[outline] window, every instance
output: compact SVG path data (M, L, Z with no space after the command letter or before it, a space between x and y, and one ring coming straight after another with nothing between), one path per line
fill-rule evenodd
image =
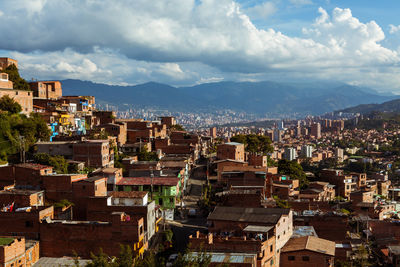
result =
M288 261L294 261L295 260L295 256L288 256Z
M270 245L270 252L274 251L273 250L273 245Z
M29 228L33 227L33 221L26 221L25 223L25 227L29 227Z
M309 261L310 260L309 256L302 256L302 260L305 261Z

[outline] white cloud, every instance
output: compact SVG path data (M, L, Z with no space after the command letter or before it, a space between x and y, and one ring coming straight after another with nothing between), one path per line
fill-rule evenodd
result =
M289 0L290 2L291 3L297 6L308 5L312 4L314 3L310 0Z
M247 9L246 8L246 12L251 18L260 19L265 19L269 17L273 14L277 12L278 9L277 9L276 5L272 2L265 2L258 5L256 5Z
M15 6L11 0L2 4L4 15L0 17L0 32L8 38L0 38L0 49L12 51L27 75L78 78L110 83L136 83L151 80L176 84L193 84L199 81L220 77L226 79L264 79L276 75L299 77L331 78L343 81L381 82L386 88L398 81L396 68L400 62L399 53L380 44L386 37L376 21L362 22L353 16L350 9L335 8L332 13L320 8L320 15L311 27L303 28L304 38L288 36L273 29L258 29L251 19L257 11L259 17L267 17L277 10L270 0L259 5L259 10L242 10L239 4L232 0L205 0L198 2L194 0L153 0L122 0L113 2L90 0L83 1L73 0L43 1L19 0ZM304 5L311 1L292 1Z
M389 26L390 28L389 33L392 34L396 33L396 32L400 31L400 25L396 26L391 24Z
M180 67L179 64L175 63L164 63L159 66L158 71L162 74L172 77L178 80L185 78L185 74L184 73Z

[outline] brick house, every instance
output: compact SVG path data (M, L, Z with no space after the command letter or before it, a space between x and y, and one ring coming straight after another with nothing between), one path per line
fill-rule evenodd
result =
M207 235L201 235L198 230L195 236L189 236L189 242L192 249L203 249L210 253L216 253L220 252L227 253L238 253L255 254L255 265L249 265L258 267L267 266L280 266L276 259L277 259L275 245L275 238L272 226L257 226L249 225L239 234L232 236L233 235L226 236L219 234L210 233ZM248 266L240 264L232 266Z
M43 206L45 200L44 195L45 197L44 191L28 190L24 190L11 188L4 190L0 191L0 206L5 205L7 205L13 203L18 207L41 206Z
M0 266L5 267L10 267L19 266L30 267L34 265L39 259L39 241L27 240L23 237L7 236L2 236L0 239Z
M334 266L335 248L335 242L323 239L313 236L304 236L306 237L292 238L290 239L281 250L280 259L280 266L285 267L285 266L292 267L300 266L321 267L323 266L332 267Z
M245 161L244 146L244 144L233 142L229 142L227 143L218 145L217 148L217 158L220 160L225 159L229 159L241 161Z
M18 69L18 61L14 59L5 57L1 57L0 60L0 70L4 69L12 65L15 65Z
M317 182L310 182L308 188L306 189L301 190L299 195L299 199L308 199L314 201L330 201L334 200L335 196L335 192L334 185L332 185L327 182L315 181Z
M23 114L30 114L33 110L33 99L32 92L30 91L13 89L11 88L7 88L5 89L0 87L0 98L6 95L7 95L21 105Z
M109 197L90 197L86 199L86 220L97 221L110 221L112 212L123 212L131 216L136 216L143 217L146 233L147 240L150 240L158 230L158 225L161 219L161 215L159 214L154 201L148 201L148 192L129 191L131 192L111 192Z
M48 207L31 207L21 210L17 210L14 212L8 212L0 211L0 235L12 235L25 236L25 238L34 239L39 240L40 227L41 221L47 218L54 218L54 210L53 206Z
M71 200L73 196L73 183L83 180L88 178L86 174L53 174L51 175L46 175L42 177L43 183L43 188L46 193L46 199L52 201L56 202L65 199Z
M15 184L17 186L22 188L33 189L38 189L42 188L42 176L47 175L53 173L53 167L38 164L28 163L24 163L18 164L8 166L0 167L0 183L2 186Z
M207 220L209 224L209 232L226 232L241 233L248 225L263 226L273 226L274 231L274 235L276 238L276 252L278 255L280 250L291 237L293 230L293 214L290 209L270 208L257 208L235 207L227 207L217 206L212 213L208 216Z
M85 162L87 166L96 167L113 167L114 162L113 160L113 156L110 152L110 146L108 140L87 140L82 142L74 144L73 147L73 160Z
M3 89L13 89L13 82L9 80L9 75L6 73L0 73L0 88Z
M331 183L329 184L335 185L335 187L336 195L348 198L350 197L351 192L357 191L359 187L358 184L360 181L357 175L351 174L353 175L344 175L344 174L343 170L323 169L320 174L321 180Z
M118 256L120 251L120 244L128 245L132 248L135 255L141 255L148 246L147 240L145 240L145 231L143 218L133 217L129 216L122 212L113 212L111 216L111 222L87 221L77 221L49 220L42 223L40 229L41 255L45 257L54 257L73 256L74 252L79 256L83 258L90 258L90 252L97 253L101 247L106 254L112 256Z
M176 177L123 177L117 184L117 191L145 191L151 193L151 199L155 200L156 204L161 206L162 208L171 210L175 209L177 197L180 195L181 183L181 179Z
M117 138L117 142L119 146L125 145L127 141L127 127L126 123L120 122L116 123L113 123L101 124L97 126L95 126L95 129L102 130L103 130L112 136L116 137Z
M61 97L62 97L62 89L61 82L59 81L37 81L35 82L29 82L30 89L33 91L33 96L37 98L46 99L57 99Z
M104 168L100 170L93 173L94 175L98 176L102 176L107 178L107 191L115 191L116 189L116 185L122 178L123 177L122 168Z

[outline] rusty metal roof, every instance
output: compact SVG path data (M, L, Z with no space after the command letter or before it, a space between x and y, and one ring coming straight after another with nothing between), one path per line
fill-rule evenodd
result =
M266 224L264 223L272 224L276 224L282 215L288 215L291 209L269 208L256 208L234 207L227 207L217 206L212 213L208 216L208 220L214 220L233 221L240 222L259 223Z

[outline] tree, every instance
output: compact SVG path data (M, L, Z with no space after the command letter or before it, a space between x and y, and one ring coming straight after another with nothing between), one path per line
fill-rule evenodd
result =
M114 258L110 258L107 254L103 252L102 248L100 248L98 256L93 253L91 253L91 255L92 261L85 266L87 267L117 267L117 266L113 261L116 259Z
M37 163L45 165L52 166L54 171L58 173L68 173L68 164L64 157L60 156L51 156L45 153L36 153L34 157L34 161Z
M117 266L122 267L132 267L134 263L134 258L132 250L130 246L128 245L122 245L121 243L120 248L120 252L119 256L116 260L116 262Z
M20 104L18 103L12 98L7 95L4 95L4 96L0 98L0 110L5 111L6 111L12 114L19 113L22 111L22 108Z
M178 258L177 259L172 266L177 267L207 267L210 265L211 261L211 256L205 251L201 249L200 251L195 254L194 254L188 250L185 254L179 254Z
M273 148L271 144L272 143L269 137L261 135L257 135L253 134L244 135L240 134L232 137L231 140L233 142L243 143L245 146L245 150L249 152L255 153L260 152L264 154L270 153L273 152Z
M171 131L185 131L184 127L183 126L179 124L174 124L176 125L173 125L170 127Z
M33 146L39 139L45 141L49 139L50 131L43 119L37 114L31 114L31 118L23 114L6 112L7 113L0 113L0 161L18 162L20 156L15 156L20 150L22 145L24 145L24 150L33 153Z
M35 139L43 141L48 141L50 138L51 132L49 128L46 123L38 113L31 113L30 115L30 119L31 119L34 125L35 134L34 135Z
M144 148L143 147L137 155L139 161L157 161L159 160L158 156L156 152L149 152Z
M13 64L2 70L2 72L7 73L9 76L9 80L13 82L13 88L17 90L30 90L30 86L29 86L28 82L21 77L20 76L18 69L14 64Z
M283 159L278 162L278 172L281 174L287 175L292 179L298 179L300 184L301 189L302 188L306 188L309 182L306 177L305 173L302 168L300 164L295 161L289 161L285 159Z

